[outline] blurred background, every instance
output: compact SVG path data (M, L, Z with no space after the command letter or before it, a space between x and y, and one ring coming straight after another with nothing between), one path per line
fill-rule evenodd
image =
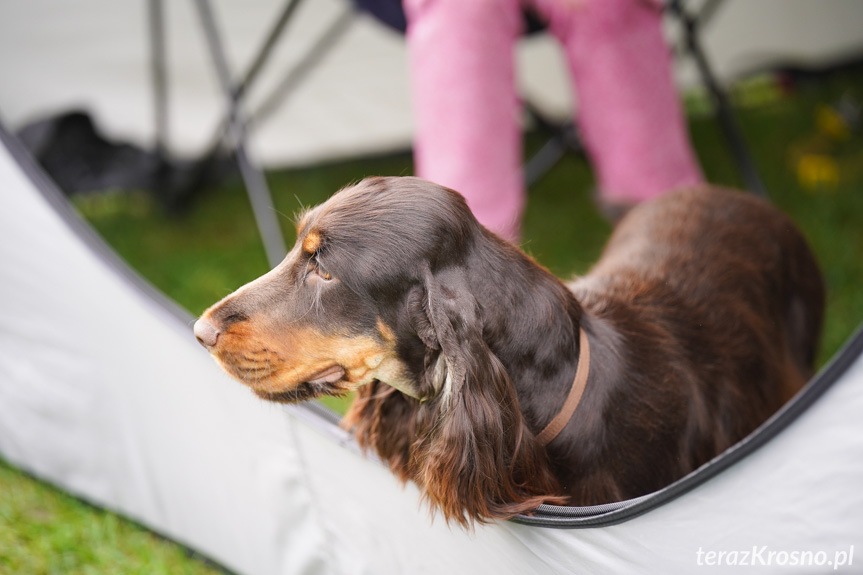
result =
M19 137L69 198L75 208L138 273L194 315L267 269L279 242L293 243L293 214L367 175L411 175L412 123L404 39L400 32L347 0L145 1L111 0L34 0L0 3L0 122ZM828 312L820 362L828 361L863 319L863 4L859 0L696 0L670 4L686 11L667 10L667 32L694 145L709 181L735 187L752 187L741 154L773 201L800 225L820 260L828 287ZM553 40L536 33L523 41L518 52L530 194L524 224L524 249L561 278L584 273L596 259L611 229L592 202L593 176L570 125L574 110L561 57ZM89 507L0 463L0 572L195 573L214 568L114 515ZM710 82L716 81L729 107L724 117ZM700 47L713 78L697 66ZM253 209L249 194L265 213Z

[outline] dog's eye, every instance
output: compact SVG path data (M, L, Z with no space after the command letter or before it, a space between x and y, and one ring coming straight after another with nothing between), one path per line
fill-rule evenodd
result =
M326 281L330 281L332 278L331 274L322 266L320 262L315 255L309 262L309 274L319 279Z

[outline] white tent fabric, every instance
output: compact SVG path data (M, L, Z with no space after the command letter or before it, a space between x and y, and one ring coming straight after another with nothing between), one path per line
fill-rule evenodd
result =
M691 573L702 564L720 572L862 572L863 559L863 334L858 334L836 364L811 385L807 400L791 404L789 412L802 412L780 433L741 459L728 453L678 484L616 512L593 514L581 529L552 529L529 525L537 517L480 526L472 534L429 519L412 485L403 489L380 463L362 456L336 427L307 407L284 408L259 401L221 372L193 339L190 319L136 279L73 213L5 131L0 129L0 354L0 455L11 463L97 505L113 509L196 550L237 572L248 574L315 573L329 574L468 573Z
M147 2L127 0L30 0L0 3L0 110L11 127L73 107L88 108L110 136L152 145L155 124L147 23ZM253 156L264 165L296 165L325 159L407 147L411 140L412 124L403 38L367 16L358 18L336 47L251 139ZM726 0L703 31L705 49L720 78L729 79L763 65L787 61L809 66L838 61L863 51L863 2L856 0ZM171 150L182 155L198 155L206 147L225 109L192 0L165 2ZM349 0L316 0L303 2L249 99L252 108L310 48L323 30L351 5ZM522 92L540 107L563 117L571 113L571 97L563 63L554 41L542 34L522 44L519 54ZM285 0L212 0L234 74L246 69ZM682 58L678 70L681 84L696 82L692 62ZM696 7L703 2L687 0L686 5Z

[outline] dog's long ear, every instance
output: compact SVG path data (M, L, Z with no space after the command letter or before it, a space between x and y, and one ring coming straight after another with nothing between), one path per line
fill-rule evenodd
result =
M465 271L460 268L450 268L433 274L427 269L424 280L425 301L421 303L425 318L412 319L419 336L430 349L440 348L435 367L443 382L435 397L422 403L416 422L418 438L412 449L412 463L415 479L424 489L425 495L433 509L439 509L448 521L453 520L466 526L496 518L505 518L535 509L542 502L564 503L559 486L549 468L545 453L523 422L515 389L504 367L483 339L482 312L470 289Z

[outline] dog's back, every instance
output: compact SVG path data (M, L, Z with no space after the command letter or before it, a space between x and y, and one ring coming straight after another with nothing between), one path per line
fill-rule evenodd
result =
M721 188L708 187L700 189L680 191L634 209L620 224L607 245L602 258L590 275L596 277L621 275L664 284L709 315L711 310L749 310L753 315L773 319L764 329L773 330L778 342L785 336L794 360L806 378L812 374L823 319L824 289L817 263L801 233L789 219L765 201L750 195ZM724 327L728 321L716 317Z
M766 345L773 347L784 343L804 377L812 376L823 317L824 289L818 265L802 234L790 220L764 200L740 192L714 187L681 191L634 209L615 231L591 276L616 275L628 268L622 275L663 284L684 298L688 304L700 310L708 322L718 328L733 328L725 317L728 310L736 310L741 321L748 319L774 338Z
M614 358L604 377L607 388L594 403L608 417L625 412L630 420L608 428L638 427L641 434L621 433L615 453L658 452L637 444L680 434L683 449L667 462L647 461L641 469L678 467L679 475L688 472L751 432L801 388L813 371L823 316L824 294L819 268L801 233L790 220L766 202L746 194L717 188L705 188L674 193L634 209L619 223L600 260L590 273L570 286L586 311L625 341L622 356ZM620 461L620 468L634 468ZM662 421L650 421L661 413ZM657 477L658 488L665 479Z

